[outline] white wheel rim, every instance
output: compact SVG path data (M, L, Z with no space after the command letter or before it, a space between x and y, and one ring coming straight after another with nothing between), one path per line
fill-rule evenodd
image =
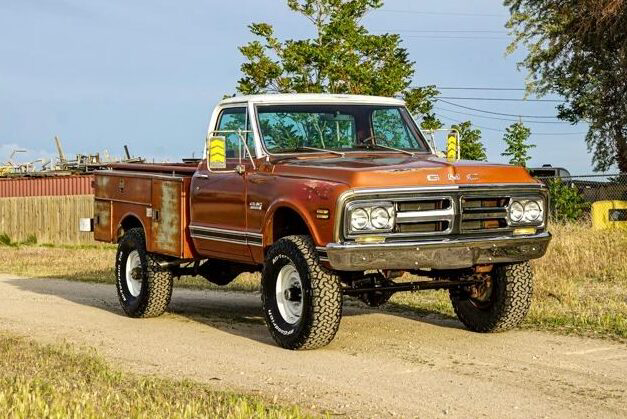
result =
M138 250L134 250L129 253L126 261L125 272L126 281L127 287L130 293L134 297L138 297L141 291L142 286L142 282L141 278L137 279L133 279L133 271L137 272L137 271L141 269L141 261Z
M302 316L303 306L303 299L302 284L300 276L294 265L290 263L281 268L278 274L276 285L276 299L279 311L283 319L290 324L294 324L298 322Z

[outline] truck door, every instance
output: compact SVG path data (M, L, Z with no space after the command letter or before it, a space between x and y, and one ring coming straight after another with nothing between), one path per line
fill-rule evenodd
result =
M208 171L207 159L203 160L192 180L191 186L190 233L195 246L202 255L210 257L218 257L247 262L251 261L251 255L247 244L246 227L246 172L239 173L235 170L240 163L239 155L240 147L238 134L232 133L215 133L226 137L226 169ZM246 130L247 122L247 114L245 106L225 108L221 112L217 121L216 130ZM246 161L242 153L242 164Z

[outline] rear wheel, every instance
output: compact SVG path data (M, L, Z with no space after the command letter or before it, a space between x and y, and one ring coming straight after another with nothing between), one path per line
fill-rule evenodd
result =
M477 278L484 280L481 284L450 291L450 297L455 312L460 321L469 329L478 332L495 332L507 330L518 326L527 314L531 303L533 283L533 274L529 262L511 264L498 265L493 268L492 272L484 274L476 274Z
M126 314L131 317L155 317L160 315L166 310L171 298L173 283L173 276L171 271L163 269L158 265L159 257L146 252L144 232L141 228L133 228L126 232L119 242L116 257L116 281L118 297L121 305Z
M334 337L340 324L342 304L342 288L338 277L320 265L312 240L307 236L289 236L279 240L268 252L262 275L262 300L265 319L274 340L282 347L289 349L314 349L327 345Z

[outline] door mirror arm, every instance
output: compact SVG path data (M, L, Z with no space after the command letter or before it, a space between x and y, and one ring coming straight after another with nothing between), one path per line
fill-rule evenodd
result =
M243 146L245 155L247 155L253 169L257 169L256 165L246 141L245 135L253 131L237 129L239 130L214 130L208 132L206 144L206 159L208 163L207 166L208 172L217 173L224 173L235 172L242 175L246 170L244 165L242 163L242 144ZM210 145L212 137L222 135L221 139L223 144L221 152L225 155L226 154L225 147L225 134L235 134L238 136L239 146L239 163L234 170L212 170L209 163L211 160L211 149ZM225 162L225 157L222 157L222 161Z

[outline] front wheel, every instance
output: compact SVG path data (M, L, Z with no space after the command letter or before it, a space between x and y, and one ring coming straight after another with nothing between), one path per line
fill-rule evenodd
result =
M533 283L533 274L529 262L511 264L496 265L490 273L482 274L475 274L484 281L480 284L460 289L450 290L450 297L455 312L460 321L470 330L478 332L495 332L507 330L518 326L527 314L531 304Z
M327 345L334 337L340 325L342 304L342 289L338 276L330 272L320 265L312 240L307 236L289 236L279 240L268 252L262 275L262 302L265 319L272 336L279 346L289 349L314 349Z
M144 233L141 228L133 228L125 233L118 245L118 250L116 256L116 282L119 301L126 314L131 317L155 317L161 315L167 307L171 299L173 284L173 277L172 272L161 268L158 264L158 256L149 254L146 250Z

